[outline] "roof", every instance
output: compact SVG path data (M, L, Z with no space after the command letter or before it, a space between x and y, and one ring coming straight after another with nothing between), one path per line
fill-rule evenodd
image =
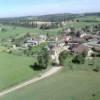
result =
M96 52L100 52L100 47L94 47L94 49Z
M84 42L84 39L79 38L75 37L74 36L70 42L73 43L80 43Z
M93 37L93 35L89 34L86 35L82 38L87 39L92 39Z
M72 51L75 53L81 53L86 52L86 54L89 50L90 49L86 46L82 45L79 44L79 45L74 46L74 48L72 48Z

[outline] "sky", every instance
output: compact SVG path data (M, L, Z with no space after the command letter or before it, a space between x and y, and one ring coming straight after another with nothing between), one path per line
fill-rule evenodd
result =
M12 17L25 16L40 15L50 14L59 13L78 13L93 12L100 12L100 0L0 0L0 17Z

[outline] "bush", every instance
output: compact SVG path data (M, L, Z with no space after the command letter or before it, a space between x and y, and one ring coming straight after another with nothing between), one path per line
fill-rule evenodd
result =
M49 63L49 61L50 59L48 50L46 48L42 48L42 50L38 53L37 62L38 60L38 65L42 67L44 69L46 69Z
M95 72L99 72L100 70L100 69L98 66L92 70Z
M96 57L100 57L100 53L96 53Z
M65 51L61 52L59 55L59 59L60 65L64 65L64 63L67 57L70 55L69 52Z
M3 29L2 27L1 32L6 32L8 30L4 28Z
M82 54L78 54L74 56L72 60L73 63L80 64L84 64L85 60L85 58Z

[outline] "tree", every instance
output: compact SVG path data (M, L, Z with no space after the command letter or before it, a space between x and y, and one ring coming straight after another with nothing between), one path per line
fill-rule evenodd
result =
M69 55L70 54L66 51L64 51L59 54L59 59L60 65L64 65L64 63L66 59Z
M49 63L49 57L50 59L49 54L49 53L47 49L46 48L42 48L42 50L38 53L37 62L38 60L38 65L42 67L40 68L46 69Z
M73 57L72 61L73 63L80 64L84 64L85 60L85 56L82 54L77 54Z
M8 30L4 28L1 29L2 32L6 32Z
M81 33L82 32L78 31L76 33L76 37L80 37Z
M70 33L71 35L75 35L75 28L74 27L70 27L71 31Z

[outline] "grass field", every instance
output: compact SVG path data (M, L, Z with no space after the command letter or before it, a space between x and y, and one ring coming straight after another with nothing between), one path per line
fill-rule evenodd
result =
M68 64L67 59L66 61L65 68L60 72L53 76L35 83L22 89L16 91L2 97L0 97L0 100L100 100L100 87L99 89L100 83L100 72L94 72L90 69L100 66L100 62L99 64L100 59L96 59L92 64L92 66L91 67L91 62L86 61L86 63L84 64L79 65L77 64ZM31 68L30 67L35 61L37 59L29 57L21 56L14 55L1 52L1 51L5 49L5 47L0 47L0 91L14 85L26 80L31 79L31 78L36 76L39 72L40 71L35 71ZM1 32L0 30L0 39L4 38L6 39L11 36L14 37L20 37L27 33L27 32L31 32L35 34L45 34L56 35L63 29L61 28L46 30L42 30L35 28L36 29L29 28L17 27L14 29L13 30L13 26L3 25L0 26L3 27L7 29L7 32ZM67 28L72 26L78 29L84 27L88 25L92 25L99 24L99 22L73 22L71 23L66 24L66 25ZM34 54L35 52L39 51L41 46L37 46L38 47L34 48L33 49ZM73 71L70 71L69 68L70 65L73 66ZM90 66L89 64L90 62Z
M5 32L0 31L0 39L4 38L5 39L9 37L17 37L15 38L20 37L22 36L28 32L35 34L47 34L48 33L52 35L54 34L54 35L58 34L59 30L60 29L53 29L47 30L43 30L36 28L30 28L18 27L16 26L15 30L13 26L3 25L1 25L0 27L3 28L7 29L7 31Z
M47 33L51 35L55 35L60 34L60 33L62 30L62 28L51 29L47 30L43 30L36 28L30 28L18 27L16 26L15 30L13 26L3 25L0 26L0 27L3 28L7 29L7 31L5 32L0 31L0 39L5 38L5 39L9 37L20 37L27 33L28 32L30 32L34 34L47 34ZM89 26L93 25L100 24L100 22L89 22L91 23L87 22L73 22L71 23L67 23L65 27L68 28L72 26L75 28L79 29L89 25Z
M66 24L67 29L69 27L73 27L77 29L84 28L86 26L88 26L100 24L100 22L74 22Z
M92 21L96 22L96 21L100 22L100 17L98 16L85 16L77 18L78 20L83 21L91 21L92 23Z
M13 36L24 35L21 33L28 33L26 32L30 31L30 29L21 27L16 27L14 30L13 27L14 26L2 25L1 28L4 28L8 30L5 32L0 31L0 38L8 38L9 36Z
M14 29L13 30L13 26L3 25L0 27L5 28L8 30L5 32L0 31L0 38L7 38L11 36L17 37L22 36L28 32L31 32L35 34L47 34L47 33L51 35L57 35L59 33L61 33L59 32L63 29L59 28L46 30L42 30L37 28L32 28L34 29L31 28L17 27ZM79 29L80 28L82 28L86 26L91 25L100 24L100 22L89 22L91 23L87 22L74 22L70 23L67 23L65 27L69 28L70 27L72 26Z
M0 98L0 100L100 100L100 82L100 73L84 71L70 71L62 70L62 71L51 77L50 77L47 79L42 80L36 83L19 90L16 91L5 96ZM94 97L93 95L94 95L98 94L98 97ZM97 99L94 99L95 98Z
M25 80L29 79L33 77L37 74L40 72L35 71L29 67L29 66L33 64L35 60L35 58L31 58L22 56L18 56L10 54L8 54L0 52L0 91L6 88L8 88L8 87L18 83Z

